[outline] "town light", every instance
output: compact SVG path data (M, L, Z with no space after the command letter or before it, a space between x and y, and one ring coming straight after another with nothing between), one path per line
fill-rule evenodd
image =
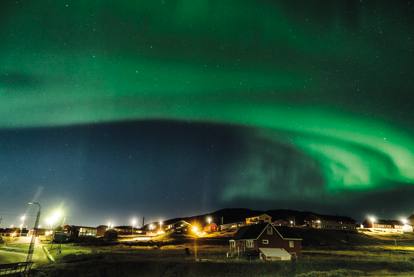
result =
M405 218L403 217L399 220L405 225L409 224L408 223L408 220Z
M131 220L131 224L133 228L137 225L137 219L136 218L132 218Z
M63 213L61 209L56 209L58 210L53 211L51 215L50 216L46 218L46 222L51 229L55 224L57 224L59 220L63 218Z
M371 223L373 223L377 222L377 220L375 216L369 216L368 219Z
M149 230L154 230L155 228L155 226L152 222L149 226Z
M211 216L207 216L206 220L208 224L211 224L212 220L212 217Z
M200 226L197 224L192 224L191 228L191 232L196 236L200 237L204 234L202 234Z
M26 219L26 215L22 215L20 218L20 219L23 223Z

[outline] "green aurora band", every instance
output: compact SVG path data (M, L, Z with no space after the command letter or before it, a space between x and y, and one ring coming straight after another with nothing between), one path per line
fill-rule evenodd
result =
M149 120L158 119L229 124L249 127L257 136L292 145L317 161L323 173L326 192L368 190L394 185L414 184L414 131L410 123L414 118L410 96L414 87L412 64L414 57L414 25L412 4L373 1L362 4L358 1L249 1L191 0L159 1L6 1L0 5L0 127L5 129L83 124L130 120ZM225 198L244 197L256 192L260 196L263 192L256 184L247 189L237 189L235 184L225 192Z

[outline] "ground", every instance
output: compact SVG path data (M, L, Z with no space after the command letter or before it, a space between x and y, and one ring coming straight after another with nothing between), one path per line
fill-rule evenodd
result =
M198 261L194 262L194 241L190 239L178 241L170 241L165 244L145 242L121 243L106 245L88 245L70 244L54 245L46 244L45 246L56 260L55 263L46 263L43 252L38 246L36 255L37 262L35 276L298 276L303 277L308 276L414 276L414 234L395 235L388 235L371 233L359 234L315 231L317 232L308 234L308 244L304 243L303 256L295 262L267 262L231 259L225 258L228 248L226 239L197 239ZM0 262L8 262L22 258L18 251L13 252L3 246L0 250ZM8 242L7 247L24 248L23 244Z

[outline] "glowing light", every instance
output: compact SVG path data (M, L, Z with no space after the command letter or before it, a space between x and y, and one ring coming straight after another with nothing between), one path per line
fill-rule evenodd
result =
M374 216L368 216L368 220L372 223L376 223L377 222L377 218Z
M211 224L212 220L212 217L211 216L207 216L206 219L207 223L210 224Z
M400 221L405 225L409 224L408 223L408 219L404 217L400 218Z
M63 214L62 210L58 209L54 211L53 211L51 215L46 219L47 224L51 227L52 227L56 224L57 224L59 220L63 218Z
M134 227L137 225L137 219L136 218L132 218L131 221L131 226Z
M148 227L150 231L151 230L154 230L155 229L155 225L151 223Z
M202 234L201 229L199 225L200 224L194 223L191 226L191 232L195 235L199 237L203 236L203 232Z
M22 215L20 218L20 219L23 223L26 219L26 215Z

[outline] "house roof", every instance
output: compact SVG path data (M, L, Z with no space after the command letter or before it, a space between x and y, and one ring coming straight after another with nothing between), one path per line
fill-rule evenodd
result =
M255 224L241 227L236 233L234 237L234 239L238 240L249 239L257 239L264 229L268 224L266 223L262 223L258 224Z
M401 221L397 220L388 220L380 219L375 222L376 224L391 225L404 225Z
M275 228L282 237L286 239L300 239L300 237L299 233L298 233L296 228L289 227L285 226L277 226Z
M273 225L269 223L259 223L241 227L236 233L234 237L235 241L236 240L257 239L264 230L268 225L272 226L280 236L283 239L290 239L301 240L300 235L299 237L293 229L294 228L284 227L276 227Z
M257 213L255 214L254 214L250 216L246 217L247 218L251 218L263 216L272 217L266 213Z
M281 248L259 248L259 251L263 253L266 257L291 257L291 253L290 255L285 249Z

